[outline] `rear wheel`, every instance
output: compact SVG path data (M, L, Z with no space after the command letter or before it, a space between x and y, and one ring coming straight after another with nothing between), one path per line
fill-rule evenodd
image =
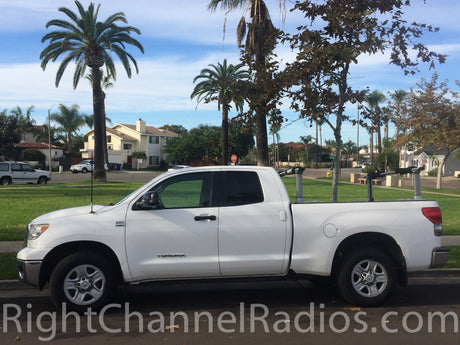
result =
M351 304L365 306L372 306L379 305L391 295L396 288L396 269L395 264L392 259L379 248L365 248L353 253L349 253L345 258L338 275L338 286L341 293L345 300Z
M83 312L90 308L97 310L101 308L109 302L116 287L117 282L112 263L102 256L89 252L77 252L63 259L56 267L51 275L50 284L50 290L52 299L56 306L60 308L65 302L67 309L79 312Z

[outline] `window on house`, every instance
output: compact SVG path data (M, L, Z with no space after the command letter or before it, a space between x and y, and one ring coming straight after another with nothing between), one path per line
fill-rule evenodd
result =
M109 135L110 136L106 136L107 143L111 143L111 136Z
M126 150L131 150L132 148L132 144L123 144L123 149Z
M152 144L159 144L159 136L149 136L149 143Z
M149 165L152 166L156 166L160 165L160 157L158 156L149 156Z

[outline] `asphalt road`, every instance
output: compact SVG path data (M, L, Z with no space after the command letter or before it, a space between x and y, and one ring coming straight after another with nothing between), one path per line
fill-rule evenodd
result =
M389 344L446 345L459 343L460 293L460 278L418 278L410 280L410 286L400 290L384 307L372 308L357 308L344 304L333 288L314 287L305 282L229 283L219 284L177 283L159 287L145 286L130 287L126 294L121 293L103 313L78 315L55 310L45 290L41 295L14 292L0 297L2 309L2 321L0 325L0 344L38 344L47 339L53 344L245 344Z

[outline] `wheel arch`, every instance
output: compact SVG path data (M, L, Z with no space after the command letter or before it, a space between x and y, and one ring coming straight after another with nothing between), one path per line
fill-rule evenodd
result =
M42 289L49 280L54 269L61 260L70 255L81 251L94 253L103 256L111 261L114 265L114 270L116 273L118 282L123 283L123 276L120 263L114 251L109 247L103 243L91 241L76 241L78 242L63 243L52 250L45 256L40 270L39 283L39 288Z
M355 234L343 240L338 247L335 253L332 266L332 275L336 277L341 265L343 257L357 248L367 247L378 248L388 255L389 255L396 265L397 271L398 283L402 286L407 285L407 272L405 259L400 246L398 244L394 238L386 234L374 232L363 233Z

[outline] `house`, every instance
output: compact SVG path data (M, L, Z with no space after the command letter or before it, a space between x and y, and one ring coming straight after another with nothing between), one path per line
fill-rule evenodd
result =
M133 165L132 156L133 152L141 151L146 153L147 159L135 163L139 163L139 168L144 168L148 166L159 166L163 160L166 160L166 154L162 151L168 139L177 136L177 134L168 130L162 130L152 126L147 126L145 121L139 119L135 125L127 124L117 124L111 128L106 128L106 134L108 153L108 159L109 163L118 164L125 164ZM82 154L82 158L91 158L94 150L94 130L89 130L85 135L88 141L84 143L84 148L80 150Z
M414 152L413 161L414 165L420 167L424 166L425 168L424 172L426 175L429 171L437 168L440 162L441 162L445 159L446 151L445 147L439 150L434 146L426 146ZM460 170L460 148L450 154L443 168L443 176L453 176L456 171Z
M34 125L33 129L27 130L21 139L20 143L15 146L19 147L23 151L22 155L27 162L32 165L43 165L43 169L50 161L50 153L51 155L51 164L52 168L56 168L59 164L59 160L64 154L64 148L60 146L52 145L48 143L39 142L36 133L39 131L45 132L45 126L38 126ZM28 156L35 156L27 153L38 151L44 156L44 160L38 160L38 157L29 159Z

